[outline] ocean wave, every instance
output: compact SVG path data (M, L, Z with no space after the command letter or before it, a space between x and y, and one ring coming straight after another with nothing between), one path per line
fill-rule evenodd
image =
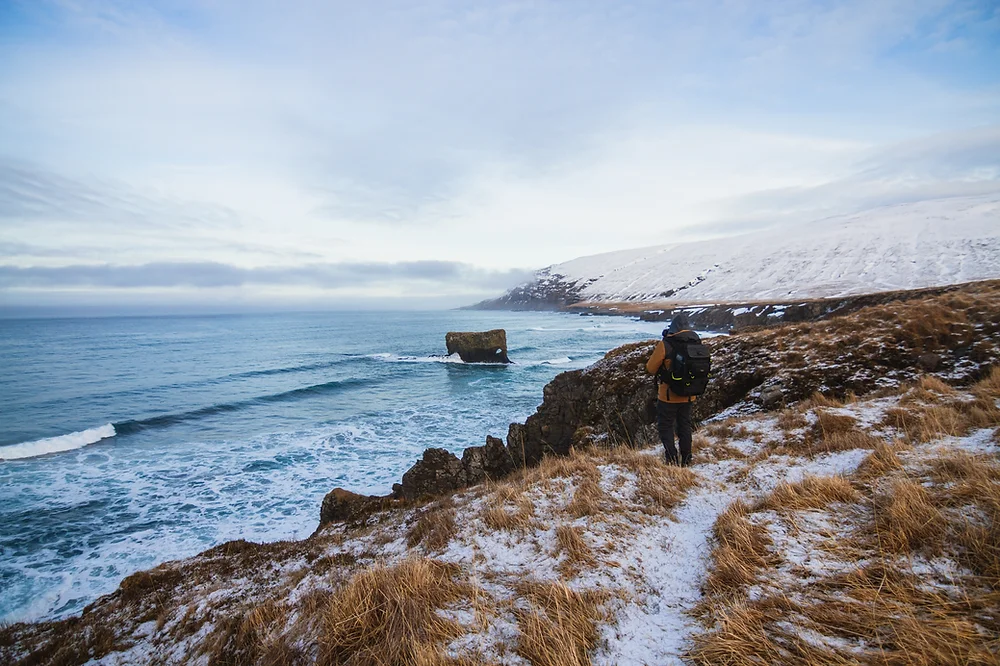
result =
M297 400L304 397L338 391L372 383L377 380L356 378L336 380L242 400L211 405L189 411L160 415L143 419L136 419L113 423L115 430L122 435L132 434L146 429L167 427L183 422L195 420L222 413L238 411L256 405Z
M0 447L0 460L11 460L35 457L53 453L57 453L81 448L108 438L114 437L117 433L113 424L109 423L102 426L64 435L17 444Z
M449 363L464 364L458 353L447 355L411 356L404 356L388 353L368 354L368 358L387 362L408 363ZM482 363L473 365L498 365Z
M341 358L336 360L319 362L307 364L280 367L234 373L225 376L221 379L230 379L259 377L327 369L345 363Z

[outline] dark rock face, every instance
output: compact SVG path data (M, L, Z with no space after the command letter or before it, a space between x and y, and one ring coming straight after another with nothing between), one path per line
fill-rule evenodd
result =
M328 493L323 500L320 515L320 526L332 522L361 522L373 513L388 508L392 503L389 498L384 497L360 495L341 488L336 488Z
M464 468L461 461L453 454L444 449L438 448L428 448L424 452L421 460L417 461L403 476L399 494L405 499L411 500L430 495L435 495L454 491L466 485Z
M932 353L922 354L918 359L918 362L923 369L928 372L933 372L939 369L942 363L943 359L940 354Z
M713 378L707 391L692 406L696 422L720 413L745 413L777 408L808 397L817 391L843 398L849 392L861 395L883 387L912 381L931 368L946 373L949 381L961 384L976 381L1000 360L1000 282L990 282L874 305L840 317L743 332L704 340L712 352ZM507 445L517 464L534 465L545 453L565 454L571 447L592 443L613 445L657 441L651 424L655 422L655 382L644 370L656 341L627 344L608 353L602 360L589 368L560 374L545 387L543 404L522 424L510 424Z
M496 329L484 332L447 332L446 337L446 347L449 355L458 353L463 361L469 363L510 363L507 352L506 332L502 329Z
M592 444L616 445L646 443L654 436L650 426L655 415L656 386L654 380L645 370L645 364L655 345L655 340L626 345L610 352L600 361L589 368L562 373L554 378L543 390L543 402L536 412L523 424L512 424L508 432L507 445L517 464L535 465L546 453L567 454L571 447Z
M515 468L515 461L502 440L487 435L487 442L485 446L471 447L464 449L462 461L466 484L472 485L485 480L501 478L512 472Z

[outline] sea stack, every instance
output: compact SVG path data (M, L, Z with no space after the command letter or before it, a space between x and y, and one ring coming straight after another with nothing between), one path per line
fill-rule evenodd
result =
M446 337L447 351L449 355L457 353L464 362L471 363L491 363L506 364L511 362L507 355L506 333L504 329L495 329L490 331L480 332L447 332Z

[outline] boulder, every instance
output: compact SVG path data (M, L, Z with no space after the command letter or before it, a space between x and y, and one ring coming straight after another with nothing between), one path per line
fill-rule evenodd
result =
M771 388L760 393L760 403L765 409L769 409L782 405L784 393L780 388Z
M496 479L505 476L514 470L515 466L514 461L503 441L495 437L487 436L487 442L485 446L467 447L463 453L462 462L466 483L470 485L486 480Z
M335 488L326 495L322 501L320 519L320 525L335 522L358 522L363 520L373 513L389 507L392 503L390 498L385 497L361 495L341 488Z
M424 451L422 458L403 474L402 482L398 487L394 487L394 493L406 500L411 500L430 495L435 495L452 492L467 485L463 463L453 454L442 448L429 448Z
M495 329L490 331L480 332L447 332L446 337L447 351L449 355L457 353L464 362L471 363L510 363L507 353L506 333L504 329Z
M919 356L917 360L921 368L927 372L936 372L942 364L943 358L940 354L934 353L926 353Z

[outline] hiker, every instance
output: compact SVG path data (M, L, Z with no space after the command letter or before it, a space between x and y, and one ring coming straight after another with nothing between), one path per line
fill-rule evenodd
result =
M668 328L663 331L663 339L658 342L646 365L647 373L658 376L657 402L657 419L658 431L665 450L665 457L668 464L690 465L692 455L692 404L697 396L704 391L709 377L710 365L708 349L701 345L698 335L691 330L686 315L682 313L673 318ZM679 368L672 368L675 362L686 366L686 371L676 372ZM675 430L680 451L680 458L675 447Z

